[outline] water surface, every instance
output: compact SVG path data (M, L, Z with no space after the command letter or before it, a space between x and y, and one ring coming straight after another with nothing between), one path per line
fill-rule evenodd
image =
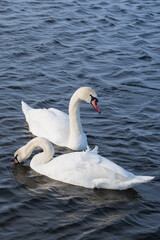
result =
M48 240L52 239L115 240L136 240L149 239L158 240L160 236L160 200L159 181L160 163L159 159L160 139L160 85L159 80L160 70L160 14L159 1L117 0L113 1L93 0L95 1L71 0L66 1L60 0L27 0L1 0L0 5L0 116L1 131L0 136L0 214L0 236L3 240L28 239L36 240L43 239ZM33 137L29 132L21 108L21 100L25 101L33 107L38 108L44 108L54 107L67 112L69 100L74 91L81 86L90 86L97 92L102 113L98 115L91 106L83 103L81 107L81 114L84 130L88 137L89 146L99 145L99 153L135 174L156 176L154 181L125 191L97 190L91 190L62 183L51 180L32 171L29 166L29 162L22 166L12 166L13 152ZM56 155L68 152L67 149L55 147Z

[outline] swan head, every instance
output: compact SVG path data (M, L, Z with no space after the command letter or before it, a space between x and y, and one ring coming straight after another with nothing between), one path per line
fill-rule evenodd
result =
M26 156L24 147L22 147L18 149L14 154L14 164L22 163L25 159L26 160L27 157Z
M79 97L81 101L84 101L91 104L99 114L100 112L100 110L97 104L98 100L97 95L93 89L89 87L82 87L77 90Z
M42 137L36 137L31 140L25 145L18 149L14 154L14 164L22 163L23 162L30 157L35 148L39 148L43 150L42 153L37 154L33 157L34 159L37 155L39 163L44 162L44 158L47 162L48 161L53 157L54 153L54 148L50 141Z

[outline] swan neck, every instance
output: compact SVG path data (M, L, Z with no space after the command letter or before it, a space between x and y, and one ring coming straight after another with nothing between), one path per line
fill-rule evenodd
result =
M77 92L75 92L72 97L70 101L69 108L69 112L70 128L70 135L75 134L75 133L78 134L83 132L83 130L80 117L80 107L81 99L77 96L79 95L75 93Z
M43 151L43 152L36 154L31 161L31 163L30 164L33 169L37 166L39 166L46 163L51 160L54 154L54 149L51 143L46 139L37 137L37 138L32 139L25 147L26 159L29 158L33 151L37 148L41 148Z

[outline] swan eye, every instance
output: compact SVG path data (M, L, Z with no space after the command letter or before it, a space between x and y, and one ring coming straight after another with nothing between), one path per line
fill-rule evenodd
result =
M15 157L14 155L14 160L15 158L18 162L18 153Z

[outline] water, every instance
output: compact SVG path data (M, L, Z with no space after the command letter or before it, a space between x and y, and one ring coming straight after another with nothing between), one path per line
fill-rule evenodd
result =
M160 179L159 175L160 169L159 153L160 145L160 86L159 82L160 70L160 25L160 14L159 1L117 0L113 1L93 0L84 1L80 0L57 1L49 0L0 0L0 103L0 123L1 127L0 140L0 239L6 240L25 239L40 240L60 239L67 240L73 239L94 240L125 240L160 239ZM12 166L13 152L32 138L21 110L20 100L24 100L33 107L54 107L67 112L69 99L75 90L81 86L89 86L95 89L99 97L99 106L102 112L99 116L90 105L83 103L81 107L81 115L84 129L87 135L90 146L98 145L100 154L106 157L135 174L156 176L154 181L125 191L93 190L73 186L51 180L32 171L27 163L22 166ZM63 154L69 150L56 147L56 154Z

